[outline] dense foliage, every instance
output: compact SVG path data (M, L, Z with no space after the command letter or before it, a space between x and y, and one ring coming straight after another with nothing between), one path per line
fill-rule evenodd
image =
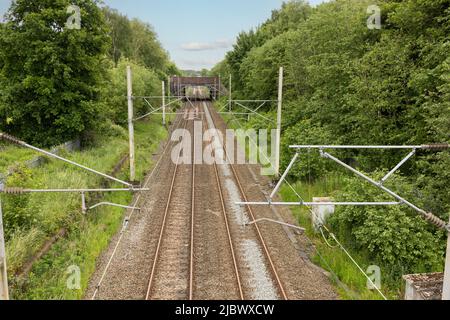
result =
M303 1L291 1L273 13L271 19L255 30L240 33L232 51L211 71L223 74L231 74L233 78L234 96L239 98L276 99L277 73L279 66L285 67L285 96L283 126L283 166L287 165L293 152L287 146L295 144L415 144L448 142L450 135L450 55L450 0L416 0L394 1L338 0L311 7ZM404 207L379 209L365 208L341 208L333 221L334 228L343 231L343 237L358 250L366 249L371 260L401 272L439 270L443 260L443 234L424 223ZM444 219L448 219L450 208L449 170L450 156L448 152L435 153L419 152L413 161L404 166L392 187L402 191L414 202ZM335 153L375 177L379 169L390 170L406 155L400 152L336 152ZM298 166L293 169L291 179L315 179L337 169L336 165L319 157L317 153L302 156ZM369 191L354 177L345 182L349 187L338 196L346 200L376 198L377 189ZM381 7L382 29L367 28L368 7L374 3ZM269 116L275 117L275 106L264 109ZM402 265L402 271L396 267Z
M95 102L99 99L100 83L104 70L102 61L107 47L106 25L97 4L92 1L75 1L81 9L83 17L83 26L81 30L64 28L70 14L65 13L70 4L70 0L46 1L32 1L18 0L13 3L7 16L7 23L1 28L0 41L0 68L2 75L2 81L0 113L1 128L28 141L42 145L52 145L71 138L88 129L92 128L100 106Z
M100 8L97 0L79 0L75 1L63 0L15 0L5 17L5 23L0 24L0 130L8 132L34 145L50 147L100 129L112 122L120 124L124 123L124 114L121 110L126 104L126 89L125 64L132 64L136 77L137 92L151 94L160 94L160 81L166 78L168 74L176 74L178 71L159 42L151 26L135 19L131 20L108 8ZM68 28L65 23L70 20L73 12L68 10L69 4L80 7L81 28ZM148 81L144 90L140 81Z

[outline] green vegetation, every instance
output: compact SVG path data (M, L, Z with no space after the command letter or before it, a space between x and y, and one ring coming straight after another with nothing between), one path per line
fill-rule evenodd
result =
M120 209L105 207L90 211L86 217L82 215L80 209L80 194L33 194L20 196L4 196L4 207L5 229L7 241L8 269L13 283L13 297L32 299L76 299L82 296L90 276L95 269L96 258L107 246L111 237L116 233L122 222L124 210ZM17 168L14 174L8 178L7 184L39 188L81 188L98 187L104 181L95 175L86 173L79 169L51 160L47 164L32 171L23 167ZM94 146L80 152L70 153L67 157L103 172L110 172L124 155L128 153L128 141L126 133L119 126L115 135L105 136ZM146 171L152 164L151 155L158 147L160 141L167 136L166 130L159 124L159 120L136 123L137 179L143 180ZM68 235L57 243L46 256L35 264L29 277L22 279L14 277L22 267L42 246L47 239L57 233L62 228L66 228ZM67 289L66 282L67 278L66 271L70 265L77 265L82 270L82 290L76 291ZM99 195L107 201L126 204L130 203L132 197L128 192ZM126 164L118 177L125 179L129 178ZM88 201L92 204L99 201L94 194L88 194ZM111 187L122 187L116 184Z
M52 1L42 0L18 0L13 3L8 12L5 23L0 24L0 130L10 133L34 145L49 147L80 137L90 139L93 134L101 131L112 123L123 124L125 120L121 111L126 96L125 68L126 64L131 64L136 77L136 92L142 92L145 86L148 92L161 87L161 80L167 79L167 75L178 74L178 71L159 42L151 26L135 19L131 20L108 8L100 8L97 0L79 0L75 1L63 0ZM81 29L70 29L65 26L71 14L66 12L69 5L77 5L81 11Z
M450 116L450 62L448 54L450 39L450 9L448 1L415 0L395 1L338 0L312 7L303 1L290 1L272 13L272 17L258 28L240 34L233 49L210 73L233 76L233 97L245 99L276 99L277 75L280 66L285 67L285 86L282 143L282 166L286 167L293 154L288 146L294 144L420 144L445 142L449 140ZM379 208L339 208L329 223L331 229L363 265L378 265L383 269L384 288L391 298L401 290L401 275L406 273L442 271L446 235L426 223L414 212L403 206ZM389 186L424 209L448 220L450 209L450 190L447 186L449 178L450 153L446 152L434 153L420 152L389 182ZM309 188L318 193L311 196L329 196L348 201L358 199L367 201L392 199L340 169L337 165L320 157L318 153L312 151L303 155L289 177L303 192ZM377 177L393 168L406 154L396 151L336 151L335 155L352 163L372 177ZM320 240L312 237L327 257L328 262L341 280L364 297L365 279L346 262L337 249L330 251ZM367 8L375 3L381 8L382 28L372 30L367 27ZM325 177L337 175L346 177L332 189L314 189ZM253 117L246 127L267 128L267 124ZM268 105L261 110L269 117L275 120L275 105ZM298 207L296 211L302 224L310 225ZM285 200L293 198L287 189L282 191Z
M61 155L102 172L110 173L128 152L126 66L131 65L133 73L133 93L137 96L161 95L161 80L179 72L158 40L151 26L136 19L131 20L112 9L105 7L98 0L15 0L0 26L0 131L9 133L33 145L49 148L79 137L83 151ZM50 194L2 196L7 247L8 268L13 298L46 299L76 299L82 297L97 258L121 225L124 211L107 207L96 209L84 217L81 213L81 199L79 194ZM27 167L26 162L37 156L35 152L0 142L0 175L9 172L5 185L32 188L96 188L107 182L94 175L50 159L43 166L33 169ZM167 133L159 119L135 123L137 178L141 180L151 165L151 156ZM126 204L131 203L130 193L88 194L87 201L92 204L103 200ZM34 262L31 272L23 277L19 276L48 240L63 231L66 235L57 241L43 257ZM68 267L75 265L81 269L82 290L69 290L66 285ZM73 14L66 11L70 4L80 7L81 27L72 29L65 24ZM150 109L145 101L136 99L134 106L136 116L144 114ZM118 174L121 179L128 180L127 166L127 162ZM156 107L161 101L151 100Z

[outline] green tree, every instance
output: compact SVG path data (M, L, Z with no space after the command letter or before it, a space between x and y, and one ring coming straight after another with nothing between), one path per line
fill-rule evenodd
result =
M273 99L277 98L279 67L286 66L288 62L287 57L287 52L297 37L294 31L288 31L266 42L265 44L250 51L240 66L240 74L243 81L243 86L242 93L246 98L253 99ZM289 87L290 83L285 83L285 87ZM288 78L287 73L285 78Z
M0 73L2 77L2 88L0 92L0 129L8 132L39 146L51 146L76 137L87 130L94 127L99 110L99 88L103 75L103 61L107 48L108 40L103 16L95 0L34 0L16 0L10 8L0 35ZM81 10L81 29L67 29L66 24L71 14L66 12L70 4L78 5Z
M107 23L109 27L109 33L111 40L111 45L109 53L116 65L119 61L122 56L127 57L131 57L130 50L130 41L132 37L132 32L129 19L124 15L120 14L117 10L106 7L102 9L105 16Z
M240 33L234 46L232 51L228 52L226 56L226 59L229 66L231 74L233 78L233 84L239 91L243 84L243 80L241 79L240 70L241 65L244 60L249 52L255 47L259 46L263 43L258 34L253 29L248 32L244 32Z
M157 73L153 70L126 59L121 59L118 63L116 67L109 69L108 75L108 84L104 86L102 93L102 101L104 101L104 117L114 123L121 125L126 125L128 117L126 102L127 85L126 72L127 65L132 68L133 90L134 96L140 96L161 95L161 83ZM136 116L145 114L149 109L148 104L142 99L134 99L134 109ZM161 105L160 101L151 100L150 103L154 104L155 107Z

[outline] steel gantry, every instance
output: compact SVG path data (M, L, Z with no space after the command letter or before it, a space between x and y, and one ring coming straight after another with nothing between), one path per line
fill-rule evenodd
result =
M86 188L82 189L28 189L15 187L1 186L0 189L0 194L16 195L20 195L28 193L79 193L81 196L81 210L85 215L89 209L90 210L102 206L112 206L136 210L140 210L139 208L108 202L101 202L89 207L86 204L86 193L109 192L136 192L149 191L149 188L143 188L137 187L130 183L93 169L31 145L10 135L0 132L0 139L35 151L43 154L47 156L64 162L100 176L111 181L122 184L126 188L106 188L90 189ZM5 299L5 300L9 299L6 266L6 261L4 235L3 229L1 199L0 200L0 300Z
M280 206L284 205L293 206L297 205L302 206L369 206L406 205L422 215L428 221L438 227L445 230L450 231L450 225L431 213L425 211L391 190L383 184L408 161L416 154L417 150L432 150L439 151L450 148L448 144L434 144L432 145L410 146L341 146L319 145L315 146L311 145L293 146L289 148L296 150L296 152L287 168L275 187L267 201L263 202L236 202L240 205L263 205ZM273 201L276 194L282 186L293 167L297 161L302 149L318 149L323 158L331 160L365 180L397 200L396 202L303 202L277 202ZM332 155L325 150L332 150L335 149L367 149L390 150L412 150L404 159L389 172L378 182Z
M211 98L215 100L221 96L224 92L220 76L212 76L190 77L186 77L174 76L170 78L169 92L175 96L186 96L186 92L187 88L192 87L206 87L210 90Z
M275 158L275 163L271 163L277 176L280 177L280 166L281 144L282 119L283 99L284 73L284 67L279 67L278 86L278 96L276 100L264 99L257 99L241 100L232 98L232 76L229 77L228 100L225 105L221 106L218 113L222 115L243 116L247 118L246 120L249 121L253 115L271 124L276 125ZM260 113L262 108L275 104L277 105L277 116L276 120L270 118ZM270 162L273 162L269 159L266 159Z
M235 203L241 205L264 206L303 206L308 207L317 206L389 206L404 205L412 209L423 217L427 222L448 233L448 239L445 269L444 273L443 300L450 300L450 223L446 222L434 214L419 207L385 186L386 181L391 177L420 150L431 151L441 151L449 149L449 144L446 143L442 144L433 144L409 146L391 146L387 145L383 146L369 145L368 146L356 145L294 145L289 147L296 151L284 173L272 192L267 201L259 202L240 201ZM319 150L321 157L332 161L356 175L379 189L396 200L396 202L309 202L302 201L296 202L277 202L273 201L276 194L284 183L287 182L286 179L299 157L301 150L310 150L312 149ZM364 150L362 149L379 150L409 150L410 152L391 170L379 181L374 180L362 172L354 168L330 153L330 150L350 150L348 149Z

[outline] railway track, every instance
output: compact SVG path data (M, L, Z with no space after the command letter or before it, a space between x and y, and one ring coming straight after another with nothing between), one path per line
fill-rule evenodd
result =
M195 207L192 197L186 197L186 192L184 192L184 185L185 181L196 182L192 179L195 174L193 166L185 165L180 165L181 153L181 149L174 167L162 222L157 245L153 260L146 296L146 300L159 299L188 299L184 294L186 283L183 284L183 278L188 278L189 268L179 262L188 261L189 253L186 249L186 245L190 236L186 234L186 228L191 222L190 220L193 209L189 210L187 206ZM187 129L189 122L185 119L183 130ZM175 183L179 180L179 184Z
M262 191L259 187L255 188L256 178L251 176L249 166L234 164L221 140L227 164L197 162L195 150L205 151L212 141L202 141L202 148L195 144L195 127L200 126L202 132L217 128L225 138L226 125L208 103L197 101L187 101L171 130L183 129L183 139L191 139L192 148L176 153L177 140L168 142L155 169L157 174L149 182L153 188L151 193L142 196L141 214L130 222L130 232L122 235L116 247L104 262L107 272L98 275L103 286L93 287L99 298L118 299L175 300L258 300L289 299L284 283L289 284L289 297L294 298L323 297L321 292L316 293L314 285L320 277L311 277L311 270L306 269L286 240L289 241L279 226L257 224L246 226L248 222L273 215L268 208L255 212L251 206L241 207L235 204L236 201L257 198ZM304 294L302 287L306 280L313 293ZM192 160L186 164L177 161L181 158ZM291 283L291 279L295 279L295 288ZM178 158L176 162L172 161L171 156Z
M182 138L185 139L188 131L191 135L193 146L190 157L192 161L190 165L179 164L181 152L177 156L177 162L175 163L168 193L157 245L153 260L146 296L146 300L173 299L187 299L192 300L196 297L196 273L200 273L200 269L208 269L207 265L196 265L196 252L203 250L195 247L208 247L208 244L203 244L201 239L196 239L196 216L203 216L206 212L198 212L196 198L198 194L202 195L204 201L211 197L211 192L219 196L222 216L221 221L225 226L229 255L225 258L233 261L234 275L229 277L234 279L236 284L233 289L228 285L227 290L236 291L237 295L229 296L229 299L243 298L243 291L240 279L237 261L225 208L225 202L220 181L218 167L214 164L214 186L207 186L204 180L203 192L196 186L197 176L206 171L208 166L211 171L211 166L201 165L201 170L197 170L195 150L196 150L193 131L193 119L199 116L197 110L190 108L185 117L183 129L187 130ZM211 174L206 174L198 180L211 179ZM206 129L208 124L202 120L202 130ZM198 107L200 103L194 102L194 107ZM217 249L217 254L224 255L221 251ZM190 197L188 202L186 196L189 192ZM224 279L223 274L219 274L220 278ZM203 222L205 218L198 217ZM202 287L198 282L197 287ZM189 249L185 250L188 245Z
M266 258L280 295L284 300L288 300L287 294L274 263L265 240L261 231L258 224L253 224L256 233L259 241L263 249ZM242 199L246 202L248 202L248 198L245 192L238 174L233 161L232 162L230 158L224 144L222 144L225 156L233 175L233 177L239 189ZM249 214L252 220L254 221L256 220L256 216L251 206L246 205L246 210ZM208 103L204 103L205 113L210 114ZM214 118L210 115L213 128L209 129L217 129ZM217 171L217 166L215 163L215 167Z
M210 165L197 164L194 128L194 121L199 115L198 110L202 103L196 102L188 104L189 109L185 114L183 139L187 139L185 135L189 132L192 144L190 158L191 164L180 164L181 152L179 152L172 173L156 249L153 260L145 300L178 299L183 300L188 299L207 298L201 291L220 286L226 286L219 290L222 295L218 295L216 299L244 299L250 296L250 289L245 287L241 270L245 270L237 248L240 244L234 237L232 221L230 217L220 169L217 163ZM284 300L288 298L277 272L264 238L258 226L254 225L254 229L265 256L267 265L271 271L273 281L277 286L279 294ZM220 213L220 218L213 221L212 216L206 217L205 208L198 208L197 203L207 201L212 199ZM213 118L209 114L209 107L206 103L201 118L202 133L209 129L216 129ZM237 171L228 157L233 178L243 199L248 201ZM207 238L212 229L202 233L201 227L203 223L215 229L213 236L222 239L216 243L205 243L205 239L199 238L199 234ZM222 260L226 265L219 271L220 266L207 266L208 255L213 255L216 261ZM246 209L252 219L255 220L255 214L249 205ZM211 269L212 273L216 272L219 277L214 281L210 281L214 276L206 272ZM208 115L212 121L205 121L204 113ZM226 283L220 283L220 278L227 279ZM197 186L196 181L202 181L202 186ZM228 201L236 201L239 199L228 199ZM210 288L202 283L207 282ZM229 156L224 147L225 155ZM212 180L209 184L205 179ZM210 245L215 250L209 250ZM201 195L201 199L196 198Z

